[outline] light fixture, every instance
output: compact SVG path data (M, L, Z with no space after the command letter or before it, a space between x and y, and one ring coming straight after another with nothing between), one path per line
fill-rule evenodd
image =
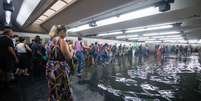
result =
M57 11L51 10L53 9L49 9L43 14L49 16L50 16L56 12Z
M98 21L96 22L97 26L98 27L108 25L113 24L118 22L118 17L114 16L116 17L112 17Z
M43 21L48 17L43 15L38 18L39 19L42 21Z
M153 41L145 41L145 43L162 43L162 41L158 41L157 40Z
M200 44L201 44L201 39L197 42Z
M118 19L119 22L121 22L135 19L144 17L158 14L160 13L158 7L152 6L154 7L150 7L138 10L131 12L121 15L120 16Z
M171 31L173 32L159 33L151 33L145 34L142 36L155 36L155 37L154 38L168 37L180 37L182 36L178 34L180 32L175 32ZM135 35L137 34L133 35L128 35L116 36L117 39L121 39L128 38L137 37L140 35ZM150 29L152 29L151 26ZM128 31L127 30L127 32L128 32ZM169 34L166 34L167 33ZM170 35L171 33L171 36ZM156 36L155 35L158 35ZM175 36L173 36L173 35L174 35Z
M128 38L128 40L143 40L150 39L150 37L136 37L132 38Z
M10 11L5 11L6 23L6 25L10 25L11 17L12 12Z
M34 22L35 24L39 24L43 21L39 19Z
M9 5L12 1L13 0L6 0Z
M138 37L140 35L123 35L121 36L117 36L116 39L120 39L129 38Z
M145 31L156 30L163 29L172 28L173 27L172 23L163 23L165 24L161 24L146 26L134 28L131 29L131 28L124 32L127 33L133 33ZM136 37L139 35L123 35L121 36L117 36L116 39L120 39L129 38ZM118 34L122 34L124 33L120 33ZM105 36L108 34L104 34ZM108 35L110 35L109 33Z
M163 32L155 33L151 33L143 34L143 36L153 36L166 35L179 34L181 32L177 31L171 31L169 32Z
M81 30L86 30L92 28L88 25L90 24L86 24L86 25L79 26L68 30L68 32L77 32Z
M195 43L199 43L199 41L197 40L188 40L188 43L192 44Z
M139 40L146 41L158 41L160 40L154 39L141 39Z
M70 3L74 0L63 0L66 1L68 3Z
M173 28L173 25L153 25L151 26L145 27L137 28L126 31L126 33L133 33L147 31L155 30L164 29Z
M153 36L153 38L177 38L181 37L179 38L183 37L179 34L174 34L176 35L169 35L157 36Z
M23 2L18 14L17 17L16 21L22 26L23 24L24 26L24 24L33 11L37 6L40 2L42 0L23 0Z
M112 17L98 21L97 22L98 27L106 25L108 25L121 22L127 21L135 19L144 17L153 15L158 14L160 13L158 8L156 7L150 7L142 9L127 13L123 14L119 16Z
M176 40L180 43L187 43L187 40Z
M161 38L158 40L183 40L185 39L180 37L178 38Z
M177 39L179 40L164 40L164 42L169 43L187 43L187 41L182 39Z
M51 5L51 9L56 10L54 11L58 11L62 9L62 7L63 9L65 5L66 7L66 3L64 1L60 0L58 0L52 7Z
M99 34L96 36L102 36L115 35L122 34L122 32L111 32L111 33Z
M164 36L154 36L150 37L152 36L148 37L129 37L131 38L127 37L129 41L130 40L136 40L141 41L154 40L159 40L163 41L168 40L184 40L184 38L178 35L173 35L175 36L166 36L168 37Z

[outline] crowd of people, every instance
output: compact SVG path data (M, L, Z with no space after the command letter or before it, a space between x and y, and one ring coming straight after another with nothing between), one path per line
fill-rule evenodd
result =
M77 75L78 79L82 78L82 74L85 68L91 65L96 65L101 63L106 64L115 63L116 59L127 56L132 66L132 60L135 59L141 66L146 58L152 54L155 54L157 61L162 61L166 57L170 55L175 55L179 57L184 56L190 56L193 51L199 51L191 47L193 46L182 46L174 45L170 46L166 45L155 45L155 49L153 51L148 45L144 45L132 46L131 44L128 46L120 44L121 45L113 44L115 45L106 44L108 43L103 44L96 42L89 45L84 43L81 36L78 36L78 40L74 42L71 40L67 40L66 31L65 27L61 26L54 26L49 33L50 39L46 44L42 44L40 36L36 36L30 44L26 42L25 38L21 37L18 38L17 42L14 43L12 39L14 34L12 30L8 30L4 31L0 38L0 79L1 83L6 85L10 80L14 79L14 76L32 76L35 78L45 78L48 80L49 94L48 101L72 101L73 99L71 92L70 82L69 78L75 74Z

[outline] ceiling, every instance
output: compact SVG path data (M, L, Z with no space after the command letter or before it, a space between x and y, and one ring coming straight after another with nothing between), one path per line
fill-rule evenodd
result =
M42 0L36 8L31 14L23 26L21 26L16 22L16 18L23 1L24 0L13 0L15 10L12 17L12 22L14 30L18 31L38 33L46 33L50 30L53 25L62 24L67 25L70 27L78 26L84 24L91 22L93 20L97 20L102 19L126 12L145 7L150 6L157 2L162 0L78 0L74 3L60 12L43 23L39 25L40 24L33 24L35 20L36 20L48 9L58 0ZM114 36L104 37L97 37L96 35L99 33L121 30L125 30L129 28L151 25L170 22L173 23L182 23L182 25L179 29L185 32L185 33L189 39L201 39L201 8L199 4L201 4L201 0L175 0L175 4L171 4L171 10L167 12L162 13L146 17L136 19L115 24L108 25L82 31L78 32L84 36L95 38L99 38L114 39ZM3 8L3 0L0 0L0 28L3 28L4 13ZM77 35L77 33L71 33L72 36Z
M98 33L102 33L107 32L121 30L125 30L129 28L133 28L143 26L153 25L157 24L166 23L182 23L180 30L185 32L185 33L189 39L200 39L201 37L201 32L199 32L201 28L201 23L200 25L201 19L201 8L199 4L201 4L201 1L199 0L175 0L175 3L171 5L172 7L171 11L166 12L159 14L141 18L127 21L116 24L108 25L86 30L79 32L80 33L84 35L89 36L94 35L94 36ZM115 37L114 36L110 36L108 37L95 37L98 38L107 38L111 39ZM136 34L135 32L134 34Z
M15 12L14 10L11 20L12 24L13 22L13 27L14 29L18 29L17 26L17 24L15 18L16 18L20 8L23 1L24 0L15 0L13 1L13 5L15 8ZM5 16L3 8L3 1L5 0L0 0L0 29L2 29L4 24Z
M35 19L39 16L47 9L48 9L48 7L56 2L56 0L41 0L40 2L34 10L26 21L24 25L22 26L21 26L17 23L16 19L19 13L19 11L22 5L24 0L13 0L13 5L15 10L14 11L12 14L11 22L12 24L12 29L16 30L14 31L25 32L45 32L45 30L41 28L39 29L41 30L36 31L28 29L30 30L27 30L27 29ZM0 30L2 30L4 25L5 16L3 6L3 1L5 0L0 0Z

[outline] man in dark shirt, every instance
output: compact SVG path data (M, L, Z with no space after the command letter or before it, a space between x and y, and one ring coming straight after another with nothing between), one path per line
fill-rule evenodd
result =
M14 48L13 42L11 38L13 37L13 31L11 30L6 30L6 32L5 30L1 36L0 34L0 80L4 81L8 81L9 77L8 79L8 74L11 73L12 65L13 67L13 61L12 63L13 59L17 64L19 61L15 53Z
M42 71L43 72L42 57L42 50L41 52L42 49L40 36L36 36L34 39L34 40L31 46L32 52L32 64L33 62L32 66L33 76L36 78L41 78L43 75Z

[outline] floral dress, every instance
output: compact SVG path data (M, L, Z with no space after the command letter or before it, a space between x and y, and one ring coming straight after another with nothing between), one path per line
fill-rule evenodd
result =
M72 96L70 85L69 78L68 79L69 73L69 67L66 61L64 56L61 51L60 48L59 44L53 44L53 42L50 42L48 45L48 53L49 61L47 62L46 69L46 74L48 82L48 86L49 90L48 95L48 101L73 101ZM60 42L55 42L58 43Z

